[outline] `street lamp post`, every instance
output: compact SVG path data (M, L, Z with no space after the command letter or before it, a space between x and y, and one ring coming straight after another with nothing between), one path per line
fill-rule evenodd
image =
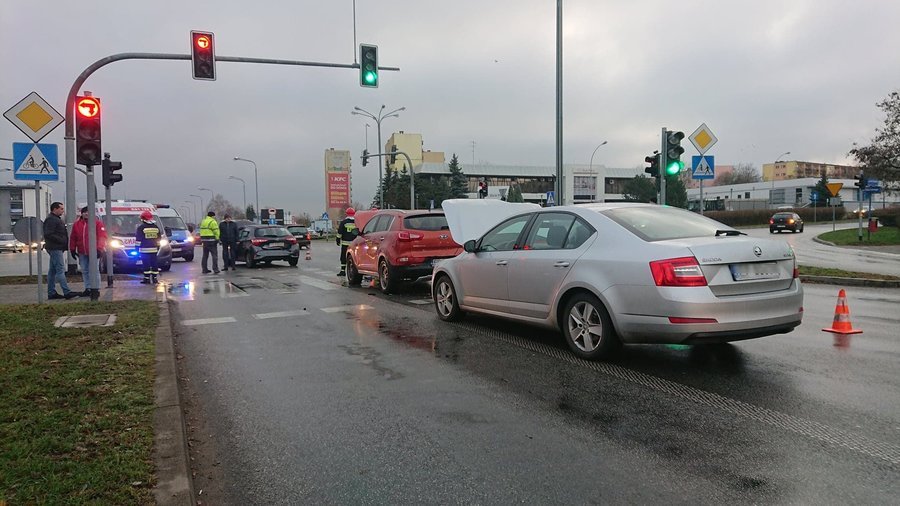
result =
M256 208L255 210L257 219L257 223L261 223L261 213L259 207L258 177L258 171L256 163L252 160L236 156L235 155L234 160L237 161L243 161L251 163L254 166L256 202Z
M241 182L242 183L243 193L243 207L245 213L246 211L246 185L245 181L241 178L240 178L233 176L229 176L229 179L233 180L237 180Z
M355 105L352 115L358 115L370 118L375 121L377 126L378 146L378 153L382 154L381 120L391 117L399 117L398 113L405 110L404 106L384 114L385 105L382 105L377 115L371 113ZM383 166L382 157L378 156L379 170L379 208L384 208L383 195Z
M205 208L203 197L199 195L194 194L190 194L189 196L198 198L200 201L200 211L198 214L198 218L202 219L203 215L204 217L206 212L205 213L206 206Z
M196 204L197 203L192 200L186 200L185 203L190 204L190 210L192 211L193 215L193 221L196 225L198 223L198 219L197 221L198 216Z
M592 175L593 173L592 166L593 162L593 158L599 148L607 144L609 141L604 141L596 147L592 153L590 160L590 171ZM601 202L605 202L605 177L599 178L601 186ZM573 191L574 193L574 186Z
M214 200L214 194L213 190L207 188L199 187L198 186L198 190L205 191L210 191L211 195L209 202L209 205L211 205L213 200ZM204 214L207 210L204 206Z

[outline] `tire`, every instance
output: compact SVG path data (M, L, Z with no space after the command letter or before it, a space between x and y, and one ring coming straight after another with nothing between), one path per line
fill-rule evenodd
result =
M363 277L359 272L353 260L351 255L348 253L346 260L346 276L348 285L353 286L358 286L361 282Z
M799 232L802 233L803 233L805 225L801 225Z
M183 257L184 261L187 262L193 262L194 258L194 255L192 254L189 256L187 256Z
M160 270L163 272L169 272L171 268L171 262L161 267Z
M775 233L774 229L771 229L770 227L770 234L774 234Z
M441 275L438 279L434 286L433 292L432 296L435 304L435 308L438 316L441 320L450 322L459 320L466 314L460 309L455 289L448 275Z
M566 304L560 324L567 343L574 354L584 359L595 360L608 357L620 348L621 344L616 334L609 316L602 302L592 294L580 293L571 298Z
M297 267L299 260L300 259L292 259L294 258L290 259L289 258L288 262L291 267Z
M380 288L383 293L390 294L396 291L399 286L399 280L396 279L396 269L394 269L384 257L379 261L378 268L378 275Z
M248 253L245 253L245 263L248 268L254 268L256 264L250 252L246 252Z

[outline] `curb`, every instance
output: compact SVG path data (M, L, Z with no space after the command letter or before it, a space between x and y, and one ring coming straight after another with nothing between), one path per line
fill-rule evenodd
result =
M819 236L815 236L812 238L813 242L829 246L836 247L836 244L832 242L823 240L818 237Z
M194 491L190 473L186 431L178 386L171 317L165 292L160 292L157 297L160 318L155 337L155 361L154 408L153 421L154 433L153 458L157 481L153 491L156 504L163 505L196 505Z
M801 282L806 283L825 284L862 287L887 288L900 288L900 281L894 280L883 280L877 279L855 278L838 277L826 276L802 275L800 277Z

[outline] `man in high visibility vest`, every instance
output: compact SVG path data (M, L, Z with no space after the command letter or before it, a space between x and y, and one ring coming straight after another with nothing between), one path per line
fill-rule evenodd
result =
M153 217L150 211L143 211L140 216L142 222L137 228L135 234L135 238L139 251L144 270L143 273L144 277L141 282L144 284L156 284L158 280L157 255L159 251L162 232L159 226L154 222Z
M346 211L346 217L340 223L338 227L338 236L336 239L336 243L341 246L340 261L340 270L337 276L345 276L346 264L346 256L348 247L358 234L358 231L355 222L355 209L349 206Z
M212 256L213 272L217 274L220 272L218 265L217 245L220 238L220 232L218 224L215 219L215 212L209 211L206 216L201 222L199 228L200 236L203 248L202 261L202 273L207 274L211 272L208 267L208 259L210 255Z

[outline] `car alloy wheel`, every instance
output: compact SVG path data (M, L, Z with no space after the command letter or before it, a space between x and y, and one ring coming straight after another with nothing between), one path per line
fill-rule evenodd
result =
M579 294L572 298L566 306L563 327L567 342L574 353L582 358L593 359L600 358L607 355L619 347L619 341L612 326L611 320L599 299L590 294Z
M440 319L447 321L454 321L459 319L463 313L459 307L454 287L448 276L442 275L438 280L435 286L433 296L436 310Z
M360 284L362 280L362 276L359 272L353 260L351 255L348 253L346 260L346 269L347 281L349 285L355 286Z
M382 293L389 294L395 291L397 286L398 282L393 279L394 271L385 258L382 258L379 263L379 283Z

